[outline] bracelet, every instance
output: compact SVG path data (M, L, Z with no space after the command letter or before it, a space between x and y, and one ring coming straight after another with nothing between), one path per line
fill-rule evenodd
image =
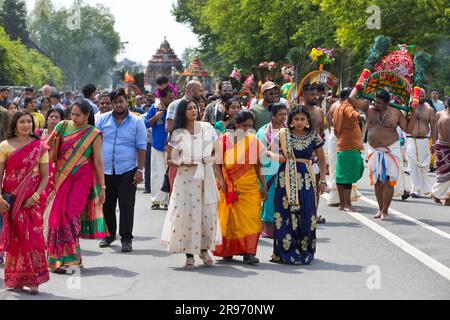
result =
M144 171L140 169L137 169L137 173L138 172L142 174L144 173Z
M40 195L38 193L34 193L32 196L33 200L35 200L37 203L40 199Z
M327 181L323 180L325 181L321 181L320 184L322 184L327 185Z
M101 190L106 190L108 188L105 186L101 186Z

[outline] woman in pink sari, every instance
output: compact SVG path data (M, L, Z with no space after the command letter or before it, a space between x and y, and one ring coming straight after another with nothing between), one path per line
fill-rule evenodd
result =
M94 117L91 107L86 101L73 103L71 110L71 120L59 123L48 140L48 144L52 146L53 140L56 136L60 136L60 145L56 165L57 170L55 186L56 194L51 205L50 215L49 213L47 244L49 268L56 273L65 274L72 268L81 266L81 251L79 243L79 237L91 239L102 238L108 236L103 216L102 208L105 198L105 188L101 143L101 134L94 126Z
M4 224L0 244L0 251L6 251L5 278L6 288L19 292L23 291L24 287L29 287L29 294L38 294L38 287L49 280L49 276L45 253L45 243L43 235L43 218L46 202L43 192L48 182L48 147L34 135L34 123L32 115L26 111L20 111L13 117L8 140L0 143L0 182L2 180L0 202L0 211L4 219Z

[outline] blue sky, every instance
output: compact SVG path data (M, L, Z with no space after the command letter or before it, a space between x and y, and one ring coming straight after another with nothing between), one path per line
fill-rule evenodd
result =
M121 55L118 59L126 57L132 60L140 62L146 65L148 61L159 47L165 36L180 59L185 48L190 47L194 47L198 45L198 39L191 31L188 26L177 23L171 13L173 0L83 0L84 3L93 5L100 3L105 5L110 8L116 19L116 31L120 32L121 41L128 41L125 53ZM73 0L51 0L57 8L64 7L71 7ZM30 12L34 6L36 0L26 0L28 11Z

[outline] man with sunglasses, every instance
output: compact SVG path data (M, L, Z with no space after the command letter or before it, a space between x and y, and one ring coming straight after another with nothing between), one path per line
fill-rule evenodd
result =
M263 95L263 100L259 103L251 107L250 110L255 116L255 130L259 132L259 129L272 121L272 114L269 110L269 107L271 104L279 102L287 104L287 102L281 101L279 94L280 87L276 83L272 82L267 82L261 87L261 92Z

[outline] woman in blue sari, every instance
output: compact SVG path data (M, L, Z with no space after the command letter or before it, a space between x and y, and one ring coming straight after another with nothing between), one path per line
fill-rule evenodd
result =
M276 159L281 164L278 173L278 179L275 194L275 208L274 251L271 262L287 264L309 264L313 261L316 250L316 228L317 224L316 205L316 192L323 194L326 188L326 162L323 147L324 143L320 136L313 130L310 114L303 107L295 107L291 112L288 119L288 129L282 129L273 143L268 154L272 159ZM319 190L316 190L315 174L311 162L313 152L318 157L320 170L320 179Z
M267 186L268 192L266 201L264 202L261 214L261 219L263 224L261 237L273 239L274 231L275 196L276 182L278 175L279 163L276 161L272 161L270 158L263 156L263 162L264 164L263 171ZM272 121L260 129L257 134L257 138L261 141L265 148L268 149L278 132L285 127L288 115L288 109L286 105L281 103L269 105L269 110L272 114Z

